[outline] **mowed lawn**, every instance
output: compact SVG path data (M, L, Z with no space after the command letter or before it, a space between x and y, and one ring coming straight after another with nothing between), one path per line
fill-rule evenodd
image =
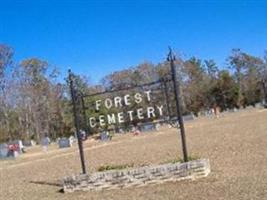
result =
M255 200L262 200L267 199L267 109L251 109L243 111L225 114L218 119L200 118L185 124L189 155L210 159L211 171L209 177L193 181L168 182L163 184L145 186L145 187L95 192L79 192L68 194L60 193L62 177L80 173L80 161L77 146L67 149L58 149L56 145L52 145L46 154L39 146L27 149L27 153L14 160L0 160L0 199L7 200L64 199L68 200L80 199L119 199L123 200L128 199L154 199L219 200L244 200L248 199ZM155 165L167 162L181 156L181 149L179 132L173 128L162 127L160 131L147 133L137 136L129 134L123 135L117 135L109 142L104 142L89 140L84 143L85 149L86 163L89 173L96 171L99 166L106 165L134 164L134 167L146 165Z

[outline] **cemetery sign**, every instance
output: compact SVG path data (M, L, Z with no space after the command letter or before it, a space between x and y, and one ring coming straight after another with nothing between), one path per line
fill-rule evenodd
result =
M173 89L175 105L175 118L179 125L177 128L180 129L183 157L184 161L187 162L188 160L184 126L181 112L179 99L180 93L176 75L176 68L174 63L175 57L170 48L167 60L170 64L171 70L171 79L158 80L154 82L113 90L109 90L92 94L81 94L74 85L74 76L69 69L69 83L72 101L74 120L77 135L82 168L82 173L86 175L86 170L84 158L83 146L81 134L82 128L86 129L87 133L94 128L108 129L106 128L111 125L132 124L138 122L148 122L157 119L162 118L165 114L164 110L167 110L168 117L171 118L170 113L169 98L165 89L165 103L161 103L157 100L158 96L154 96L152 89L145 89L129 92L137 88L143 88L157 84L162 84L166 90L166 81L167 81L173 84ZM95 97L108 94L109 93L118 93L114 96L105 96L105 98L94 98L93 103L88 106L85 105L85 98ZM92 110L98 114L93 116ZM118 95L119 91L124 91L123 93ZM88 109L92 109L88 114ZM105 113L100 111L105 110Z
M93 128L97 126L104 127L107 125L110 125L119 123L119 124L123 123L127 121L131 122L137 119L138 120L156 118L163 115L163 105L154 105L148 106L145 108L138 108L134 110L130 109L133 104L137 104L137 105L145 101L149 103L151 100L151 90L147 90L142 93L137 92L132 95L128 94L127 94L123 96L116 96L113 98L107 98L103 100L100 99L95 101L95 111L99 111L101 107L105 107L108 111L113 108L117 108L118 109L127 107L129 109L123 112L119 112L115 113L114 112L106 114L107 115L100 115L96 118L97 117L90 117L89 120L89 124L91 128Z

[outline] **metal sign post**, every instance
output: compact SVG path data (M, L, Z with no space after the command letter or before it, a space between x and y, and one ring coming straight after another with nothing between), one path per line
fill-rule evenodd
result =
M85 174L86 174L86 170L84 157L83 146L80 129L80 119L78 118L77 109L77 104L76 104L78 99L77 92L74 87L73 82L73 73L72 75L71 70L68 71L69 75L69 83L71 95L73 108L74 122L76 130L78 142L80 157L82 169L82 173Z
M171 72L173 84L174 90L175 100L176 106L176 110L177 118L179 123L181 136L182 145L183 155L183 159L186 163L188 161L188 157L186 143L185 132L183 120L180 105L180 100L179 95L180 97L180 92L179 87L177 87L178 84L177 79L176 68L174 62L176 59L170 47L169 49L169 53L167 59L168 62L169 60L171 67Z

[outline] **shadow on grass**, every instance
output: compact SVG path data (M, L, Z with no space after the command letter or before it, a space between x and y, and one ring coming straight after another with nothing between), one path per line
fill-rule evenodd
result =
M64 193L64 191L62 187L63 187L62 184L57 183L53 182L41 181L30 181L30 183L41 185L47 185L51 186L60 187L60 189L56 192L63 193Z

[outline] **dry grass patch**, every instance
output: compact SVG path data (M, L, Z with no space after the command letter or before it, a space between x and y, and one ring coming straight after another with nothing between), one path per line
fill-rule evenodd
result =
M109 191L67 194L59 193L62 178L81 172L79 155L77 146L67 149L58 149L56 145L52 146L47 153L42 152L41 148L28 149L28 153L15 160L0 161L0 199L10 200L17 199L27 200L54 199L72 200L77 199L81 200L86 199L142 199L160 199L215 200L225 199L236 200L243 199L264 200L267 196L267 110L252 109L245 111L226 114L218 119L200 118L185 124L188 148L190 155L196 155L203 158L209 158L212 172L207 178L200 180L168 183L143 187ZM117 135L109 142L103 142L91 140L86 141L84 145L85 149L86 165L90 173L97 171L102 166L116 166L134 163L133 167L148 165L155 165L171 161L177 161L177 157L182 158L180 135L176 129L164 127L158 132L144 134L136 137L130 134L122 135Z

